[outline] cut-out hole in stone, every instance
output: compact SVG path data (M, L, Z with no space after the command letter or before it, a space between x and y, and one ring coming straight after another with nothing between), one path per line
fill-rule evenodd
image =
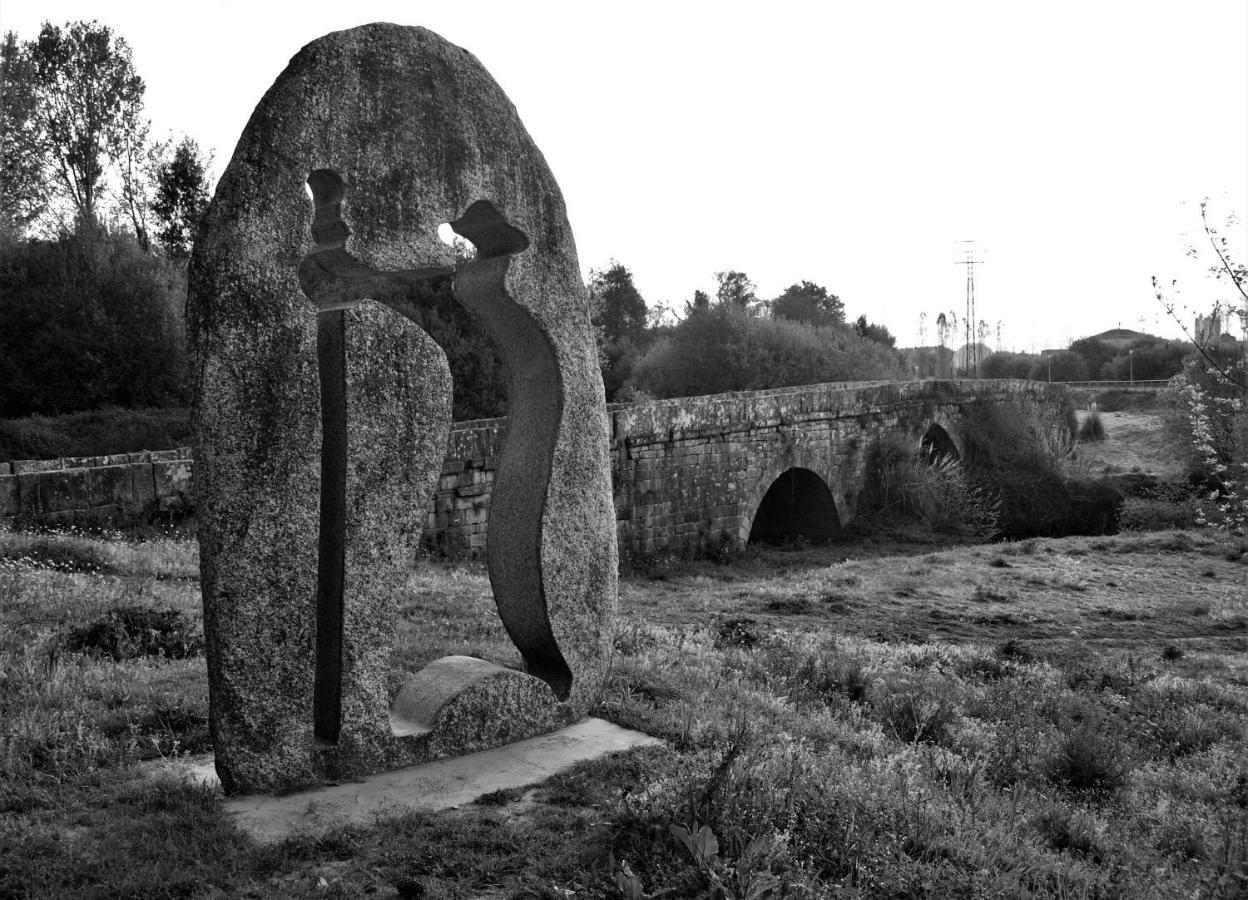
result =
M437 233L440 240L454 250L457 262L474 259L477 255L477 250L473 244L457 233L451 222L444 222L438 226Z

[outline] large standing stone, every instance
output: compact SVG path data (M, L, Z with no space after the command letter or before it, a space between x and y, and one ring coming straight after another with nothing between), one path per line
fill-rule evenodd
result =
M575 249L559 188L505 95L473 56L424 29L375 24L329 35L301 49L256 108L218 185L192 261L189 318L195 382L196 483L214 748L221 781L229 793L278 790L475 750L538 733L582 716L602 682L614 609L616 559L604 399ZM525 673L467 657L443 657L401 682L390 671L397 612L446 448L451 385L444 355L426 334L403 316L404 305L421 303L423 278L455 265L455 254L435 233L448 220L480 250L455 273L454 292L493 336L508 369L510 420L493 491L487 561L500 616L525 660ZM316 244L311 240L313 211L304 182L316 191Z

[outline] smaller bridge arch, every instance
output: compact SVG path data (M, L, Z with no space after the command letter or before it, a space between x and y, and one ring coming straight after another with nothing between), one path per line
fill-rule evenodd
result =
M938 421L932 420L927 426L920 439L919 450L923 458L931 463L941 458L952 458L959 461L963 456L959 443L950 432L946 425Z

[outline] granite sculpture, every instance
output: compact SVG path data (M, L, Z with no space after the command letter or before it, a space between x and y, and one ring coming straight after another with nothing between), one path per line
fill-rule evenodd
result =
M376 24L324 36L299 51L253 112L212 200L192 261L188 317L194 372L194 448L212 733L218 773L228 793L276 791L369 773L494 746L561 726L582 716L603 684L616 597L616 552L604 396L575 247L558 185L504 93L473 56L425 29ZM451 380L443 352L414 322L414 310L449 279L456 297L492 336L507 369L510 417L491 500L487 566L500 618L523 659L523 669L458 655L437 659L416 673L395 674L390 663L398 610L443 458L450 419ZM462 261L436 232L446 222L477 250Z

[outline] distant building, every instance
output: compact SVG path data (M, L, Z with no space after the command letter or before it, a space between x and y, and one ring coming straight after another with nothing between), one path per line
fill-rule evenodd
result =
M1222 334L1222 319L1219 311L1215 310L1210 316L1197 316L1195 320L1194 339L1199 344L1204 345L1218 342Z
M1201 346L1225 345L1239 343L1236 337L1223 331L1224 323L1220 311L1216 310L1208 316L1197 316L1195 320L1194 341Z

